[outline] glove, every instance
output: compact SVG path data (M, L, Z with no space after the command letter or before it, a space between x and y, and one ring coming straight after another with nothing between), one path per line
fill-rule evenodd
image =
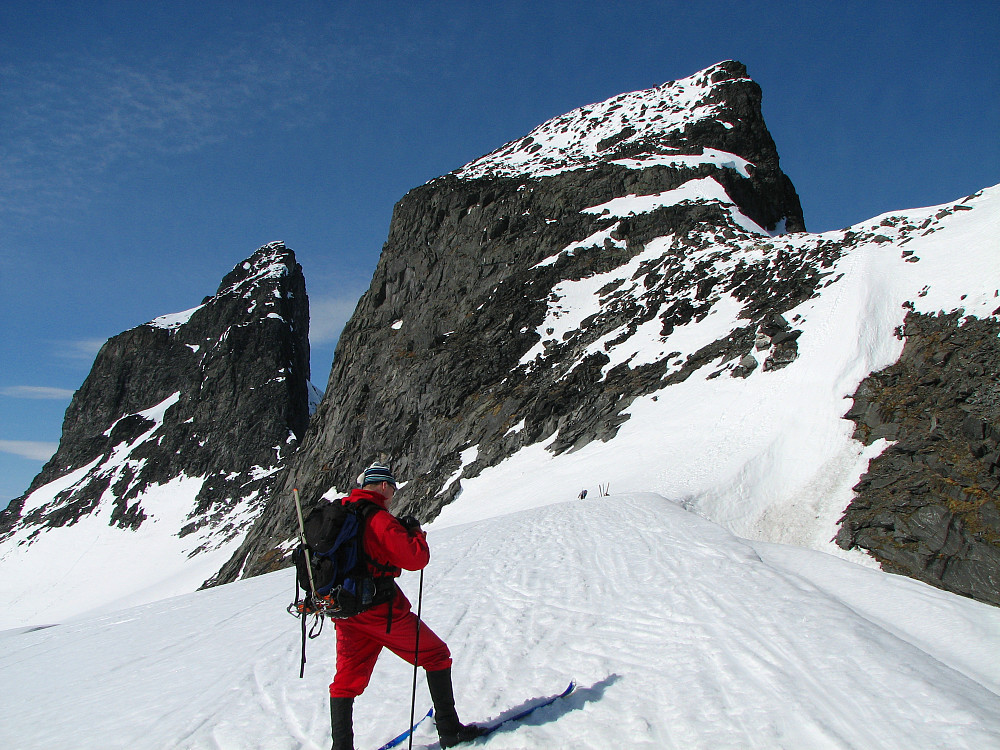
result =
M420 531L420 522L415 517L408 515L398 519L401 525L409 531Z

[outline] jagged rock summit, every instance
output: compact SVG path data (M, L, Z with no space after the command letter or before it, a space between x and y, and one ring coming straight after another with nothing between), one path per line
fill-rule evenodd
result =
M751 212L768 230L787 220L787 231L804 231L803 216L791 183L778 169L777 151L760 114L761 91L740 62L724 61L685 79L670 81L652 89L622 94L600 103L585 106L543 123L523 138L510 143L452 173L462 179L521 177L541 178L608 165L634 170L662 167L677 170L693 170L712 175L733 197L719 197L726 204L738 199L742 210ZM750 184L765 185L787 216L776 216L774 211L751 201L745 181L736 177L750 178Z
M708 361L704 346L748 354L758 325L812 293L820 274L803 272L773 279L772 300L756 300L745 263L734 276L742 241L805 228L800 204L760 114L761 92L741 64L729 60L689 78L584 107L540 125L531 134L410 192L397 204L373 282L341 336L325 396L270 508L221 577L262 572L282 564L294 521L288 499L294 486L310 504L329 491L348 490L359 466L377 456L391 457L398 475L408 479L402 510L432 519L460 490L453 473L469 478L527 446L554 438L549 449L557 454L614 437L632 399L686 377ZM736 344L717 343L714 336L640 357L626 353L638 338L666 339L673 330L706 318L719 304L747 306L746 332ZM577 316L559 309L569 285L585 285L596 298L587 315ZM712 271L712 244L717 242L718 270Z
M78 602L96 606L159 585L187 592L211 577L240 541L263 508L279 468L305 432L309 419L307 386L309 374L308 307L304 278L293 252L277 241L262 247L223 278L216 294L186 312L163 316L111 338L101 349L90 373L67 409L59 448L23 496L11 502L0 518L1 599L14 610L25 591L58 585L54 611L30 614L58 618L60 605Z

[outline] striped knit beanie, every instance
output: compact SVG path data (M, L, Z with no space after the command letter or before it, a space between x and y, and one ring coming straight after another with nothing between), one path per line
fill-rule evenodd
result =
M387 482L391 484L395 487L397 483L391 472L390 468L386 465L378 462L375 462L362 473L358 478L359 484L363 487L369 484L377 484L383 482Z

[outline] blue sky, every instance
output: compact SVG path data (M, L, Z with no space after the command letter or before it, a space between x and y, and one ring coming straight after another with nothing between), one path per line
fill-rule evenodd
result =
M196 306L231 268L261 245L280 238L294 249L305 270L312 308L313 381L325 385L338 332L368 284L384 242L393 205L406 191L519 137L544 120L585 104L689 75L723 59L739 59L764 90L764 115L786 171L799 191L810 231L840 228L886 211L942 203L1000 181L1000 17L993 2L533 2L265 2L29 2L0 1L0 286L3 366L0 370L0 506L23 492L59 439L63 413L105 339L158 316Z

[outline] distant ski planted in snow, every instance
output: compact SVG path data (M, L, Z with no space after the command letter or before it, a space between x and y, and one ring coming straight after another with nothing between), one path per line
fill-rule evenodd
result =
M433 708L432 708L411 727L402 733L381 746L378 750L387 750L398 746L408 739L419 726L427 719L433 715Z
M563 692L534 705L506 718L485 726L485 731L482 736L487 736L497 731L503 727L523 720L538 710L547 706L551 705L557 701L570 695L576 688L576 680L570 682Z

